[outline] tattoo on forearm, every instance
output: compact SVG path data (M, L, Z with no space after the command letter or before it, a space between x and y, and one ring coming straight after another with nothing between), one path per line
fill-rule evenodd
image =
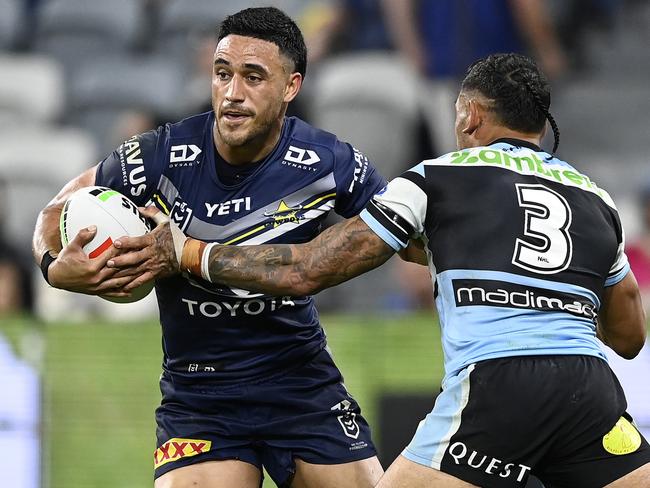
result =
M310 243L298 244L251 246L217 246L213 248L209 257L209 271L211 280L251 290L274 294L302 295L312 293L348 280L382 264L394 254L394 250L381 239L359 218L356 217L329 228Z
M155 242L154 248L157 250L157 255L153 256L154 260L150 262L143 263L149 267L154 266L161 269L159 270L160 276L165 276L174 273L177 268L177 264L172 235L170 232L151 232Z

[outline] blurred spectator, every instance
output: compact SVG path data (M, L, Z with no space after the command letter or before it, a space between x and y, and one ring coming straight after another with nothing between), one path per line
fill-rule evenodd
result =
M543 0L382 0L386 21L397 46L423 78L422 95L422 105L436 153L445 153L455 149L454 124L454 104L457 92L456 80L464 75L466 68L476 60L495 52L530 52L540 64L543 71L551 78L561 77L567 66L567 61L554 30L550 17Z
M113 125L110 132L110 143L111 147L117 147L125 141L129 139L134 135L143 133L155 129L161 125L164 125L167 121L165 118L147 109L135 109L122 112Z
M626 251L630 265L634 273L640 288L644 305L647 311L650 312L650 182L640 193L641 224L642 228L640 236L636 239L628 243Z
M430 310L434 308L434 299L431 273L427 267L410 262L399 260L393 260L391 272L399 286L399 292L394 293L387 298L387 302L393 312L398 312L403 311L407 313L414 310Z
M612 27L617 14L623 5L623 0L553 0L552 5L556 22L558 37L572 62L572 68L580 70L588 67L585 50L585 34L588 28L595 26L602 29ZM627 3L631 5L639 0L628 0Z
M553 78L560 76L566 70L567 62L554 30L543 0L381 0L385 21L397 47L421 76L420 107L428 130L429 158L456 149L456 141L453 129L455 116L454 105L457 94L457 79L462 78L468 66L478 59L497 52L532 52L547 75ZM416 268L405 262L396 262L394 271L403 288L403 296L419 297L408 305L412 308L433 308L430 273L424 267Z
M1 201L6 192L5 187L6 183L0 179L0 316L22 312L31 312L33 304L32 282L31 275L32 265L26 260L27 256L19 251L7 238L5 234L5 220L2 212L8 207Z
M394 46L384 21L384 13L380 0L335 0L327 7L321 5L319 14L320 22L306 30L305 36L308 49L309 62L314 63L328 56L345 51L370 51L393 50ZM306 24L313 15L308 15L305 20ZM311 13L316 13L314 8Z
M181 104L183 112L189 114L201 113L212 109L210 93L210 86L213 66L213 62L216 43L216 37L214 32L207 32L196 36L192 44L193 51L190 55L192 63Z
M607 356L610 366L615 373L625 392L626 399L628 404L628 411L633 418L638 429L646 438L650 437L650 389L648 388L647 375L650 368L650 342L646 341L645 345L638 355L631 361L623 359L606 346L603 349Z

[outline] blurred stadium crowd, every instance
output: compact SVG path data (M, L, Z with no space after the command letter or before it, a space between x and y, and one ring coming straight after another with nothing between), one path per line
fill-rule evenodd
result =
M473 60L494 51L524 51L536 58L553 81L554 97L551 108L562 133L559 156L574 163L612 193L625 218L634 268L647 293L650 288L650 175L647 143L650 135L650 3L635 0L247 0L0 0L0 312L26 311L48 318L71 315L64 296L46 288L32 262L28 247L37 213L64 182L99 160L129 136L210 108L210 77L216 27L223 17L248 5L276 5L298 21L307 40L310 57L306 84L290 112L337 134L366 153L388 179L419 161L453 149L453 108L456 81ZM321 308L343 310L404 310L431 306L430 280L426 272L393 262L389 279L384 268L320 296ZM85 305L75 297L76 309L124 316L94 300Z
M453 149L453 106L457 81L471 61L495 51L522 51L535 57L552 80L554 98L550 109L562 132L558 156L573 163L614 196L626 226L629 258L650 309L650 14L650 3L645 0L0 0L0 317L22 312L46 320L82 318L94 313L110 320L156 314L154 297L133 305L117 305L48 288L31 260L30 241L37 213L66 181L97 162L129 136L210 108L210 79L217 24L226 16L247 6L275 5L297 20L306 37L310 57L306 82L289 112L335 133L367 154L388 179L420 161ZM320 310L391 312L433 308L428 270L396 261L318 296ZM33 375L16 363L4 343L0 341L0 378L22 385L25 394L15 394L14 403L0 402L0 445L11 445L17 456L34 463L35 424L40 414L22 405L38 405L39 386ZM634 416L650 430L648 387L633 379L644 377L650 353L621 376L631 404L640 405ZM9 417L27 432L19 453ZM35 470L30 468L31 479L11 486L37 486Z

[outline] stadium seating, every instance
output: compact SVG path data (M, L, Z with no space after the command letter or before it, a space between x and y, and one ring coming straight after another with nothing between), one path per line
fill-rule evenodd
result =
M87 1L83 0L47 0L39 9L36 21L35 48L39 51L47 53L59 59L68 67L84 59L89 59L99 54L127 52L134 44L138 38L143 21L143 12L140 0Z
M553 99L551 110L558 122L562 136L559 151L560 157L569 161L574 161L578 169L587 172L594 181L604 187L613 195L627 195L631 189L636 190L640 184L648 181L647 139L650 134L650 99L646 81L624 78L620 78L616 81L599 79L583 80L567 84L557 91Z
M95 147L87 133L79 129L54 128L40 125L21 125L20 127L6 128L0 131L0 176L7 184L7 191L3 198L2 207L6 216L7 234L18 247L23 248L30 243L37 214L68 180L90 167L96 161Z
M50 122L58 119L62 114L65 107L64 90L64 77L62 67L52 59L38 55L0 55L0 113L0 126L10 124L33 121L40 122Z
M418 114L417 89L415 78L403 60L395 56L382 53L372 53L339 57L323 63L316 74L312 91L312 118L314 125L335 133L340 139L350 141L370 158L385 177L392 178L413 164L414 132Z
M339 139L350 142L372 160L376 167L383 176L390 179L414 164L415 127L418 115L416 82L404 61L392 55L383 53L345 55L320 64L311 83L313 88L307 93L311 102L311 119L316 126L335 133ZM317 296L317 303L325 309L348 310L346 311L392 309L394 300L399 293L398 285L392 277L392 264L387 264L382 267L335 288L323 291Z
M139 57L105 57L94 62L83 64L75 73L71 83L70 107L75 110L91 107L124 107L155 109L165 112L175 111L178 93L183 81L183 74L176 65L163 58Z
M120 117L127 111L142 111L153 114L157 117L175 117L184 87L183 70L168 59L149 57L114 57L105 58L79 66L72 77L69 87L69 115L72 122L87 129L94 135L101 154L111 150L115 144L111 136Z
M181 58L191 50L193 38L211 32L216 36L216 29L220 21L228 15L241 9L241 2L237 0L221 0L217 2L210 0L194 0L190 2L182 0L171 0L161 5L159 37L155 44L157 52L169 52L177 58Z
M5 49L9 49L13 47L17 41L23 24L23 18L21 10L22 4L19 0L0 0L0 50Z

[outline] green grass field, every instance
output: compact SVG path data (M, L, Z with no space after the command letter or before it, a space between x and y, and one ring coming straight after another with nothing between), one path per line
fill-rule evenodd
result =
M161 369L160 326L154 321L146 323L36 324L27 319L0 319L0 330L23 356L30 357L41 342L44 353L38 365L43 383L44 480L49 488L137 488L152 486L152 465L155 436L154 410L159 401L158 379ZM344 374L347 387L359 402L371 426L377 417L376 399L383 392L436 392L442 375L442 362L437 321L428 315L390 316L338 316L324 316L322 320L336 361ZM265 487L276 486L267 480ZM375 428L374 437L382 435Z

